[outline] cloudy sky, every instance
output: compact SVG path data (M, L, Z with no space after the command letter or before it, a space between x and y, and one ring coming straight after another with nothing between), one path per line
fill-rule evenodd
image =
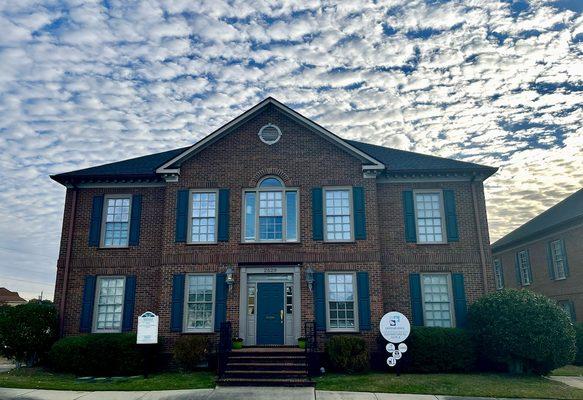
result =
M346 1L339 4L311 1L246 1L138 0L68 1L19 0L0 3L0 283L30 298L40 293L52 297L65 189L49 179L47 175L189 145L270 94L343 137L500 167L500 171L486 182L491 237L495 240L583 186L583 0L455 1Z

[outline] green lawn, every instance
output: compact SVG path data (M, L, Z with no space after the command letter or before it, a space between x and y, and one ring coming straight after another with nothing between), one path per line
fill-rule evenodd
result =
M207 372L181 373L173 372L154 374L147 379L142 377L124 378L117 378L87 382L78 380L74 375L53 373L44 370L40 368L20 368L8 372L0 373L0 387L45 389L64 390L95 391L106 391L110 390L123 391L141 390L139 391L158 390L214 388L214 374Z
M583 376L583 366L568 365L566 366L552 371L551 375L562 376Z
M560 383L540 377L521 377L499 374L404 374L398 377L391 373L370 373L356 375L328 374L316 379L316 389L321 390L355 391L376 392L428 394L467 396L488 397L501 397L571 399L583 399L583 390L572 388Z

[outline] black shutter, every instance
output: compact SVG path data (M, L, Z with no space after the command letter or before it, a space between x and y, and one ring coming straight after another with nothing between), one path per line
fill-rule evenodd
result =
M133 327L134 315L135 298L136 286L136 276L126 276L125 282L125 286L123 314L122 331L127 332L131 331Z
M219 332L221 323L226 322L227 304L227 297L228 289L226 283L226 274L222 273L216 274L216 283L215 306L215 314L214 327L215 331Z
M132 198L131 216L129 234L129 246L136 246L139 244L141 224L142 195L133 195Z
M185 189L177 192L176 222L176 236L175 241L178 243L182 242L182 243L186 242L187 230L188 206L189 190Z
M93 316L94 301L95 297L96 276L87 275L85 278L81 312L80 328L80 332L85 333L91 332Z
M357 272L358 308L359 316L359 331L367 331L371 330L371 321L370 298L369 280L369 276L368 272Z
M312 188L312 220L313 240L319 241L323 240L323 207L322 188Z
M355 240L366 240L366 218L365 199L365 195L364 188L360 187L353 187L353 197L354 219L354 224Z
M173 276L173 288L172 292L171 315L171 332L181 332L183 324L184 291L185 285L185 274L178 274Z
M94 196L93 199L91 216L89 236L89 246L94 247L99 247L100 243L102 218L104 197L103 194L99 196Z
M314 296L314 312L316 325L316 329L321 331L326 330L326 321L325 288L325 280L324 273L320 272L314 272L314 286L313 290Z
M218 221L218 241L223 242L228 242L229 238L229 189L219 189L219 198Z

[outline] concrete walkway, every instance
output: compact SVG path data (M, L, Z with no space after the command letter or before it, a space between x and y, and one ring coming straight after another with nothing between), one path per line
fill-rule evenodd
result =
M583 377L579 376L550 376L549 379L560 382L572 387L580 389L583 389Z
M214 389L177 390L165 391L103 391L97 392L15 389L0 387L0 400L138 400L496 400L492 398L484 398L432 395L400 394L357 392L316 391L312 388L247 387L218 387Z

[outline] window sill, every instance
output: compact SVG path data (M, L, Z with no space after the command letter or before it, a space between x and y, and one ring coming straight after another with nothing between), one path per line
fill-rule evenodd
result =
M561 281L566 280L567 277L562 277L564 278L558 278L552 279L555 281Z
M256 242L248 241L242 241L238 243L244 245L299 245L303 243L299 241L292 241L288 242L282 241L254 241Z
M200 330L198 331L184 331L179 334L184 335L189 335L206 334L212 334L216 332L213 330Z
M529 286L532 284L530 283L521 283L522 288L523 287Z
M120 333L123 331L119 330L93 330L92 329L91 334L113 334Z
M451 244L451 242L416 242L411 244L414 244L422 246L429 246L434 245L438 246Z
M193 246L210 245L216 245L220 242L216 241L214 242L186 242L185 244L188 246Z
M327 329L326 332L327 333L333 334L338 333L350 333L357 334L362 333L358 330L350 329Z
M356 242L356 240L338 241L334 241L324 240L323 243L328 244L340 244L338 245L347 244L355 244Z
M111 246L109 247L105 246L101 246L96 249L100 250L115 250L128 249L131 247L138 247L136 246L131 246L127 245L129 246Z

